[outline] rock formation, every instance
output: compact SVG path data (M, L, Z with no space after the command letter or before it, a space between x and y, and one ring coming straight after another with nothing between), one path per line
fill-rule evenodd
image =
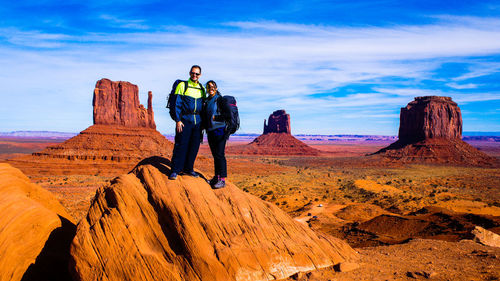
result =
M75 226L71 217L50 192L34 184L19 170L5 163L0 163L0 277L0 281L31 280L68 280L69 276L68 267L69 247L75 232Z
M143 161L128 174L118 177L109 186L98 189L86 218L81 221L71 248L73 274L74 280L246 280L269 280L282 279L297 273L330 266L357 258L356 252L346 243L336 238L318 233L295 221L277 207L239 189L230 183L223 189L213 190L204 179L182 176L176 181L169 181L167 177L169 173L168 160L160 157L153 157Z
M399 135L399 141L403 143L415 143L426 139L437 138L441 138L453 140L456 139L460 140L462 135L462 121L460 109L456 103L452 101L450 97L430 96L417 97L405 107L401 108Z
M138 86L125 81L114 82L108 79L102 79L97 82L94 90L93 103L93 118L94 124L111 125L118 125L128 127L143 127L156 129L152 107L152 93L148 91L148 107L147 111L139 101L138 92Z
M138 87L131 83L122 81L116 82L101 78L96 84L93 95L93 116L94 124L76 136L60 144L50 146L40 152L34 153L28 157L20 157L9 162L21 168L24 172L29 173L33 170L38 174L47 172L49 174L53 172L69 174L73 173L112 174L127 172L140 160L151 156L170 156L174 145L156 130L152 105L152 93L148 92L148 106L147 110L139 102ZM43 171L38 170L40 166L44 167Z
M462 121L460 109L457 104L448 97L430 96L417 97L405 107L401 109L399 135L399 139L389 146L375 153L380 155L390 161L415 162L449 163L477 165L491 165L495 163L495 159L479 151L470 145L462 141Z
M266 120L264 120L264 127L263 134L274 133L282 133L291 134L290 117L289 113L288 115L285 110L276 110L278 111L274 111L269 117L268 119L268 123L266 126Z
M319 150L310 147L306 144L291 135L290 116L285 110L276 110L269 117L267 126L265 119L263 134L258 137L248 144L244 145L228 147L228 152L235 154L246 154L269 155L316 155L321 154Z

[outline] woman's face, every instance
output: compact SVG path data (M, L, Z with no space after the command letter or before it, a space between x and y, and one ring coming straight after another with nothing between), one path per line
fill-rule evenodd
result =
M212 97L216 94L217 90L217 87L212 83L208 83L207 88L208 93L210 97Z

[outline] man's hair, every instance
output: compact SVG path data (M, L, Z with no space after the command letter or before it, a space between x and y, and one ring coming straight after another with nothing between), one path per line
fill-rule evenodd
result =
M201 74L201 70L202 71L200 66L198 65L193 65L190 70L191 72L193 69L194 68L198 68L200 71Z

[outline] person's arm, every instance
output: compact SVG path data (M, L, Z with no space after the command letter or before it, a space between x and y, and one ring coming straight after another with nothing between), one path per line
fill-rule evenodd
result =
M177 85L177 87L175 93L176 97L175 102L176 100L175 107L175 112L176 130L177 132L181 133L184 126L184 125L181 120L182 112L182 105L183 101L182 96L184 92L185 88L185 84L186 83L182 82Z

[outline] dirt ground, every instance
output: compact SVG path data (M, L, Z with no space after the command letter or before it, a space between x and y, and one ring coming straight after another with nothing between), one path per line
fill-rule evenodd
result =
M379 215L404 216L430 206L475 216L500 216L500 167L478 167L431 165L408 165L384 164L367 162L364 155L376 151L387 144L383 143L315 143L310 145L329 153L319 157L280 157L228 155L228 179L243 190L278 206L292 216L316 230L333 234L353 229ZM336 272L331 268L295 276L289 280L411 280L418 279L441 280L500 280L500 250L468 241L444 241L429 239L410 239L398 244L386 245L366 234L363 241L378 241L376 247L356 248L360 254L359 268L348 272ZM18 166L32 181L53 192L74 218L78 220L84 216L97 188L107 184L118 174L108 173L96 173L96 169L107 166L93 166L92 170L83 168L72 174L62 174L54 163L47 167L40 167L36 165ZM17 144L8 139L0 149L0 161L11 156L44 149L40 142ZM211 178L213 169L207 143L200 148L200 160L196 167L207 178ZM473 144L493 156L500 157L500 143ZM359 237L344 235L344 239L354 247L358 247ZM125 173L133 167L124 165L115 170ZM500 228L494 225L490 228L498 233ZM363 207L342 210L351 205ZM241 145L241 141L229 145Z

